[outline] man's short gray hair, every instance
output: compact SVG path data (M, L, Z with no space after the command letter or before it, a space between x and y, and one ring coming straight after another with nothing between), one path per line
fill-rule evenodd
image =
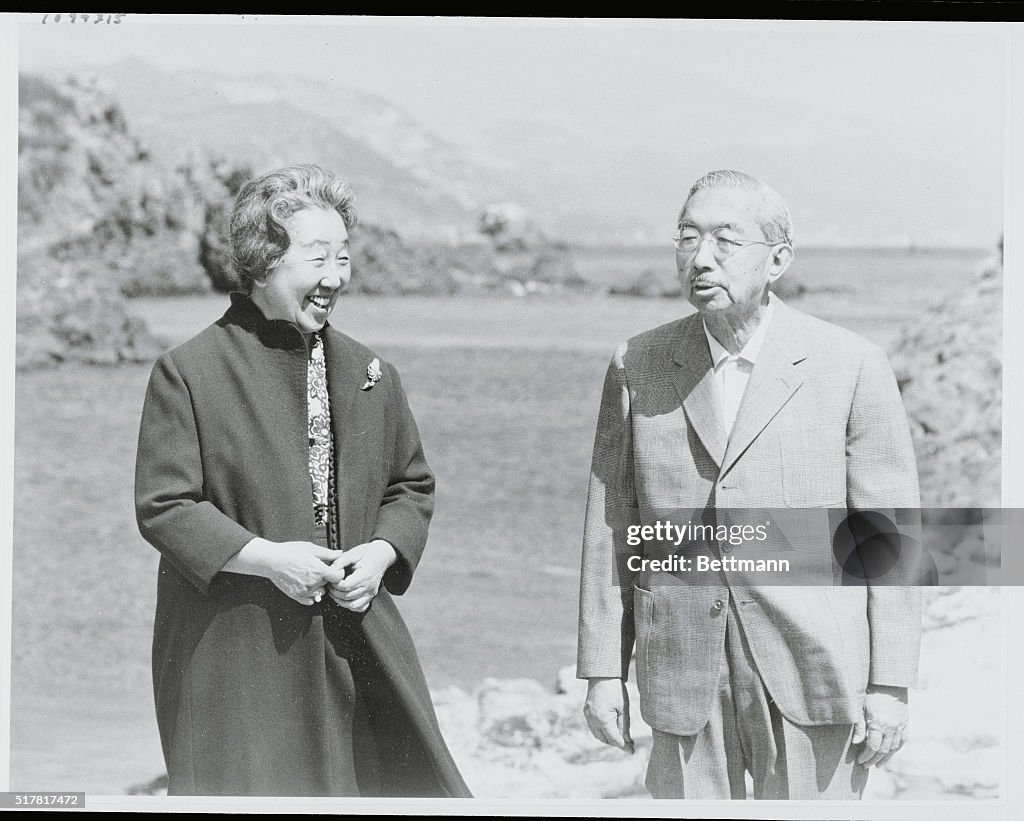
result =
M736 188L755 191L761 195L762 203L758 217L758 223L766 240L772 243L793 243L793 229L792 220L787 204L780 194L772 188L751 175L731 170L716 170L706 174L696 181L690 189L687 200L700 190L715 188Z

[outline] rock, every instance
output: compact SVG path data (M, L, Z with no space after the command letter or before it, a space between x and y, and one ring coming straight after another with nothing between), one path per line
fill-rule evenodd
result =
M588 686L586 681L576 677L576 668L574 664L560 668L556 678L555 692L559 694L571 695L577 698L581 704L586 696Z
M471 697L455 687L434 693L437 716L458 764L476 797L612 797L647 796L642 783L652 735L639 716L639 699L634 685L629 685L635 754L631 755L596 741L588 730L582 712L587 683L572 678L573 666L559 671L559 680L574 692L551 692L533 679L485 680Z
M169 171L158 164L131 131L119 107L97 82L73 77L57 84L24 74L19 79L18 241L18 368L26 369L65 360L104 364L151 358L160 348L139 321L129 318L123 295L203 292L212 286L207 268L224 264L208 235L223 228L209 206L230 197L224 181L233 177L231 169L198 156L191 167Z
M1000 503L1002 403L1002 261L1000 253L985 261L967 287L959 288L956 299L943 300L929 307L919 321L904 329L891 349L891 359L911 425L917 456L923 508L933 508L998 507Z
M624 296L634 296L650 298L679 298L682 294L682 288L674 272L646 269L634 280L629 284L611 286L608 290L609 295ZM772 285L772 290L782 298L788 300L804 295L808 289L803 283L784 277Z
M897 798L901 790L895 774L886 768L874 768L869 775L863 796L863 800L891 800Z
M990 799L999 798L999 773L1002 767L1002 754L998 746L966 751L958 751L937 741L914 739L916 758L911 756L909 748L902 751L889 762L888 775L896 789L892 797L898 799L933 800L960 797ZM865 798L877 796L865 794ZM876 774L872 774L869 785Z
M442 270L458 292L478 292L493 291L501 279L497 264L496 255L490 244L481 241L449 245L433 245L422 247L421 252L425 255L426 263L434 269Z
M585 289L589 284L576 271L571 252L565 244L550 241L540 229L533 215L524 207L515 203L500 203L486 206L480 216L478 223L479 234L489 239L494 254L488 267L499 275L497 281L492 280L490 285L516 296L547 293L568 289Z
M188 165L169 170L160 165L129 129L120 107L97 81L71 76L60 84L23 74L19 82L19 245L26 254L44 253L60 261L93 263L127 295L199 292L210 289L210 276L203 264L222 265L203 245L217 216L215 211L234 196L225 183L245 174L196 152Z
M533 247L514 252L499 252L496 256L496 266L505 288L517 296L549 293L566 290L586 290L589 284L576 271L571 252L566 248L548 243L542 243Z
M538 247L530 267L527 282L539 283L554 286L560 288L572 288L579 289L586 288L588 283L576 270L571 253L565 248L552 245L547 245Z
M642 273L630 284L623 286L612 286L607 293L612 295L623 296L635 296L653 298L677 298L681 296L682 290L677 278L666 274L662 274L652 269L647 269Z
M31 258L20 255L18 265L19 280L16 331L17 367L22 370L36 368L68 361L107 365L135 361L147 361L158 355L162 346L148 331L142 322L128 315L124 299L109 280L88 267L77 266L42 256Z
M552 733L559 720L558 712L540 683L530 679L504 680L486 679L477 694L479 709L479 729L483 739L502 746L540 748Z
M406 244L395 231L360 223L352 231L352 262L353 274L351 288L353 292L379 295L390 294L449 294L454 292L457 286L455 281L434 256L425 253Z
M497 203L486 206L480 216L477 228L481 234L490 238L495 249L499 251L523 251L544 242L544 238L534 218L527 209L517 203Z

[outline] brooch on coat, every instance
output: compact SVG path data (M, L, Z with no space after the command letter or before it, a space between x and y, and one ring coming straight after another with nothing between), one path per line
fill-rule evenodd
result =
M366 370L367 380L365 384L360 389L367 392L375 386L380 380L383 374L380 366L380 362L378 358L374 358L368 366Z

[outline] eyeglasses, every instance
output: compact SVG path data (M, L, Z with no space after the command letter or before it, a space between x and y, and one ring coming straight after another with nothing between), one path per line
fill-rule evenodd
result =
M749 240L736 240L715 232L703 236L694 230L685 229L672 236L677 251L689 256L695 254L707 239L713 240L713 252L717 260L722 260L729 257L745 247L752 245L762 245L770 247L786 243Z

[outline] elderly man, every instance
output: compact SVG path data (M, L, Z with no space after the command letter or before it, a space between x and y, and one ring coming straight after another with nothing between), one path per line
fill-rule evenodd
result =
M646 784L654 797L745 798L747 772L756 798L860 798L870 766L883 763L905 743L908 716L907 689L915 684L921 628L919 587L879 583L867 572L858 584L765 584L726 571L741 549L720 537L707 545L718 564L698 582L691 567L672 565L675 574L660 573L640 560L654 553L651 524L658 511L689 510L702 522L741 509L788 511L805 531L816 533L815 550L832 561L835 511L916 510L920 503L912 443L898 388L883 351L855 334L789 308L769 290L793 261L791 218L784 201L773 189L744 173L715 170L693 184L679 218L676 261L684 293L698 313L640 334L619 347L607 371L595 442L583 547L577 675L589 681L585 713L591 731L603 742L632 751L625 683L634 645L641 712L654 731ZM762 554L771 548L772 524L768 520L754 543Z

